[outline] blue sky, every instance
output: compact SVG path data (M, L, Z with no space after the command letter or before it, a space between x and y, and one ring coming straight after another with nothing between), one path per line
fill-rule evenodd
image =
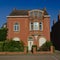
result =
M57 16L59 12L60 8L60 0L0 0L0 28L7 20L6 16L10 15L9 14L13 9L14 8L19 9L17 10L22 9L31 9L29 10L34 9L43 9L45 6L48 12L51 16L50 22L50 26L54 25L53 24L53 20L56 19L57 21Z

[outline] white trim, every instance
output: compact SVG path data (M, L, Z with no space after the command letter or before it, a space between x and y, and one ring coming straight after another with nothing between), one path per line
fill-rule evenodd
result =
M6 16L7 18L12 17L12 18L17 17L30 17L26 15L23 16Z
M39 23L39 29L40 31L43 31L43 22L41 22ZM40 23L42 23L41 26L42 26L42 29L40 29Z
M13 26L13 31L15 32L19 32L20 30L20 24L18 22L18 25L19 29L17 30L15 30L15 23Z
M33 30L38 30L39 30L39 22L35 22L33 22ZM37 23L37 29L36 28L36 23Z
M44 17L50 17L50 15L44 15Z
M32 41L28 41L28 51L31 51L32 50L33 40Z
M39 11L43 13L44 11L37 9L33 9L35 10L30 10L29 12L35 11Z

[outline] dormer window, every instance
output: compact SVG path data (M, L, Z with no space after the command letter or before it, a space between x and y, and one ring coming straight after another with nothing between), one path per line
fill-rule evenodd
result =
M38 13L38 11L34 11L34 16L37 17Z
M30 17L34 16L33 15L33 12L30 12Z
M42 16L42 13L40 12L39 11L38 16L41 20Z
M30 15L29 13L30 17L36 18L40 18L41 20L42 16L42 12L39 10L34 10L30 11Z

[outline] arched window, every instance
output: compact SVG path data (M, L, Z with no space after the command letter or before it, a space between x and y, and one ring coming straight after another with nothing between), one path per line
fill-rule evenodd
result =
M17 37L14 37L13 40L15 41L19 41L21 40Z
M30 26L30 30L33 30L33 23L31 21Z
M42 19L42 15L43 13L42 12L44 11L40 10L31 10L29 14L30 16L31 17L37 19L35 18L39 18Z
M28 39L29 41L33 40L32 36L31 35Z
M39 47L43 45L46 41L47 40L43 37L42 36L39 40Z
M38 16L41 20L42 16L42 13L40 12L39 11Z
M38 11L34 11L34 16L37 17L38 13Z
M40 31L43 31L43 23L41 22L40 21L39 26Z
M19 30L20 27L18 23L15 23L13 29L14 27L14 31L19 31L20 29Z

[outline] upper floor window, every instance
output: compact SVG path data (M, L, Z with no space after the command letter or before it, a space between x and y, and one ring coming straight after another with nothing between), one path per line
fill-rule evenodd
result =
M34 30L38 30L43 31L43 23L42 22L38 23L40 22L31 22L30 25L30 31Z
M30 17L34 16L33 15L33 12L30 12Z
M33 30L33 23L31 21L30 26L30 30Z
M38 11L34 11L34 16L37 17L38 13Z
M31 11L30 12L30 17L36 18L40 18L41 20L42 16L42 11L40 10L33 10Z
M40 31L43 31L43 23L41 22L40 21L39 26Z
M38 16L41 20L42 16L42 13L40 12L39 11Z
M34 30L39 30L39 23L38 22L34 22Z
M15 32L16 31L19 31L19 27L20 27L18 23L15 23L13 28Z

